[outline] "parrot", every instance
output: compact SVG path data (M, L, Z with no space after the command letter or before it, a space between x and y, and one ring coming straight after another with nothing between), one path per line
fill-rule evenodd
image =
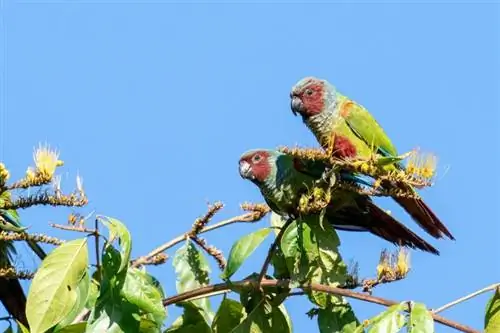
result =
M294 115L301 115L303 121L314 135L321 146L326 150L331 149L332 156L341 159L346 159L359 157L368 158L374 154L385 157L394 157L398 156L396 148L379 124L366 108L338 92L336 88L326 80L313 77L305 77L297 82L290 91L291 109ZM429 234L438 240L446 236L452 240L456 239L430 208L421 198L413 187L409 187L416 197L392 197L410 216L415 222ZM405 170L404 166L400 162L385 166L394 170ZM384 181L381 185L386 188L394 185Z
M19 279L13 279L0 277L0 300L6 309L8 313L28 328L28 324L25 312L26 308L26 297L20 283ZM0 209L0 229L6 231L24 232L25 228L22 227L17 211L13 209ZM12 262L16 253L16 251L12 241L0 241L0 269L5 268L12 267ZM42 248L35 241L27 240L29 246L42 261L47 255ZM0 208L7 202L10 202L11 198L10 192L6 191L0 195Z
M282 216L296 217L301 194L306 192L313 187L318 180L322 179L326 166L320 162L301 159L281 152L277 150L265 149L252 149L242 154L239 161L239 173L241 177L254 183L259 189L269 207L276 213ZM324 217L335 229L347 231L367 231L396 245L408 247L439 255L439 251L420 237L373 203L370 197L353 191L336 188L334 183L331 199L326 209ZM339 175L343 180L356 182L356 178L352 178L349 173Z

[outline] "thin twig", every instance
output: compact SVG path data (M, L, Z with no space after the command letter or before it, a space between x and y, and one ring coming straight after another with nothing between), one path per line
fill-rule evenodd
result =
M269 265L272 259L272 257L275 253L279 243L280 243L283 236L287 228L294 220L295 219L290 218L289 217L285 223L284 223L274 241L271 246L269 250L266 258L262 267L257 281L258 285L260 285L260 283L263 279L267 271Z
M496 283L481 289L470 294L448 303L432 311L435 314L443 311L458 304L468 300L481 294L495 289L499 287L500 287L500 283Z
M204 227L197 233L200 234L223 227L230 224L237 223L251 223L259 221L255 219L256 212L249 212L244 214L219 222L209 226ZM131 267L137 267L148 261L152 257L167 250L168 249L185 240L186 238L186 232L185 234L180 235L155 249L145 256L140 257L134 260Z
M195 297L198 298L203 295L211 295L215 292L229 291L235 287L250 287L256 282L253 280L242 280L240 281L233 281L229 283L223 283L211 285L199 288L170 297L163 300L163 305L166 306L189 300ZM385 306L390 306L401 303L395 301L386 299L348 290L315 283L308 283L299 287L306 291L318 291L368 302ZM479 331L465 325L453 321L431 312L431 315L435 321L447 326L466 333L480 333ZM283 287L288 287L290 280L279 280L263 279L259 285L264 288ZM404 310L409 311L408 308Z
M69 231L81 232L82 233L94 234L98 233L98 230L94 229L87 228L79 226L64 225L51 223L50 226L59 229Z
M97 218L95 220L95 232L93 233L95 241L95 248L96 262L96 266L98 271L101 272L100 258L99 249L100 242L99 241L100 236L99 231L99 222ZM102 273L99 273L101 280L102 282Z

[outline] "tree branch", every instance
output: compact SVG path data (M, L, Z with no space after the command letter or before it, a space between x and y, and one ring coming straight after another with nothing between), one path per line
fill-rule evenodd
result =
M253 211L248 212L234 217L214 224L209 226L204 227L197 233L200 234L226 226L235 223L252 223L257 221L261 219L265 214L260 217L261 218L256 219L257 212ZM163 252L181 242L185 240L187 236L187 233L184 233L158 247L145 256L140 257L134 260L131 267L137 267L149 261L149 259Z
M460 298L454 301L448 303L432 311L435 314L443 311L458 304L468 300L481 294L495 289L500 287L500 283L496 283L491 285Z
M195 298L200 298L200 296L226 291L230 291L232 287L250 287L256 282L253 280L242 280L237 282L215 284L199 288L170 297L163 300L163 305L168 306L177 303ZM300 286L300 288L306 291L318 291L368 302L385 306L395 305L401 303L395 301L369 295L344 289L313 283ZM431 312L431 315L435 321L462 332L469 333L480 333L479 331L467 326L450 320ZM259 285L264 288L279 287L287 287L290 281L288 280L277 280L263 279ZM405 311L409 311L408 307Z
M277 248L287 228L294 220L295 219L289 218L287 220L280 229L280 230L269 250L266 258L261 269L257 282L259 286L264 277L267 271L268 267Z

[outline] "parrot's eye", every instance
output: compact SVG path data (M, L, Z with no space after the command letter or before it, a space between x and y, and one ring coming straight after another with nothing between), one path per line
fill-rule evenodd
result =
M310 89L306 89L305 92L306 95L311 96L313 93L314 92Z
M257 163L258 162L261 160L261 156L259 155L254 155L252 159L253 161L253 162Z

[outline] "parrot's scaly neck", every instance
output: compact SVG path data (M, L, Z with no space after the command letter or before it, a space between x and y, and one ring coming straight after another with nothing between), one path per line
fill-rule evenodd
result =
M305 122L305 123L315 136L319 143L324 147L328 147L334 131L335 124L338 118L338 114L339 112L337 107L338 103L337 101L333 101L330 105L325 106L324 111L316 115L309 117Z
M290 179L294 179L291 173L293 172L292 167L293 162L286 157L282 156L280 158L273 158L269 161L273 166L268 176L264 181L259 184L259 188L264 196L269 198L273 201L277 203L287 199L283 189L289 186Z

